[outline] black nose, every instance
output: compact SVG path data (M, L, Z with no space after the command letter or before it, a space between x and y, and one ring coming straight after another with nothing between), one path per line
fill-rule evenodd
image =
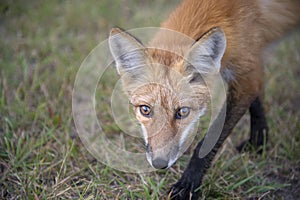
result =
M166 169L168 166L168 161L165 160L161 158L157 158L153 160L152 159L152 164L154 168L159 169Z

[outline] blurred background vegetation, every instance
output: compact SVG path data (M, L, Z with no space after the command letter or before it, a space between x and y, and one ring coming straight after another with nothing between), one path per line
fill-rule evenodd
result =
M126 29L159 25L180 0L158 0L150 1L128 0L114 0L64 1L60 0L42 1L35 0L25 1L1 0L0 5L0 199L164 199L169 188L179 177L188 162L190 151L169 170L143 174L130 174L117 171L99 163L85 149L77 135L72 119L71 96L76 73L82 61L95 46L107 38L110 28L117 26ZM266 108L270 129L270 142L264 155L260 157L253 152L240 154L236 152L235 147L241 140L247 138L249 133L249 115L244 117L219 153L202 186L204 199L300 199L300 125L299 121L300 105L300 42L299 31L282 41L270 52L266 68ZM111 134L121 135L120 130L112 125L110 130Z

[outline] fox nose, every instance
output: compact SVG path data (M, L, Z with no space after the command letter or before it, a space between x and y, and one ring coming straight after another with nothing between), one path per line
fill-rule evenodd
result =
M152 160L152 164L154 168L159 169L166 169L168 166L168 161L163 159L164 158L154 158L156 159Z

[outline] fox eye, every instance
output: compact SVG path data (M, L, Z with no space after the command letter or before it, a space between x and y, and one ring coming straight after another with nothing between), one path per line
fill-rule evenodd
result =
M149 106L143 105L139 107L140 112L143 116L148 117L150 117L152 113L151 108Z
M183 108L178 109L175 115L175 118L178 119L182 119L188 116L190 112L190 108L186 107L181 107Z

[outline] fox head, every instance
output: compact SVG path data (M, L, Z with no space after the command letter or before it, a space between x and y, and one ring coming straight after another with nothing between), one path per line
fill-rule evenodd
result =
M210 100L210 96L205 79L219 72L221 65L221 61L225 51L226 45L226 41L224 33L221 29L217 28L212 29L184 50L182 55L163 49L145 47L140 41L125 31L116 28L111 31L109 39L109 47L115 61L118 74L121 76L122 86L129 99L130 103L133 107L135 115L140 124L146 145L147 152L146 153L147 159L152 166L158 169L162 169L170 167L186 149L190 143L188 139L193 135L196 124L201 116L204 114Z

